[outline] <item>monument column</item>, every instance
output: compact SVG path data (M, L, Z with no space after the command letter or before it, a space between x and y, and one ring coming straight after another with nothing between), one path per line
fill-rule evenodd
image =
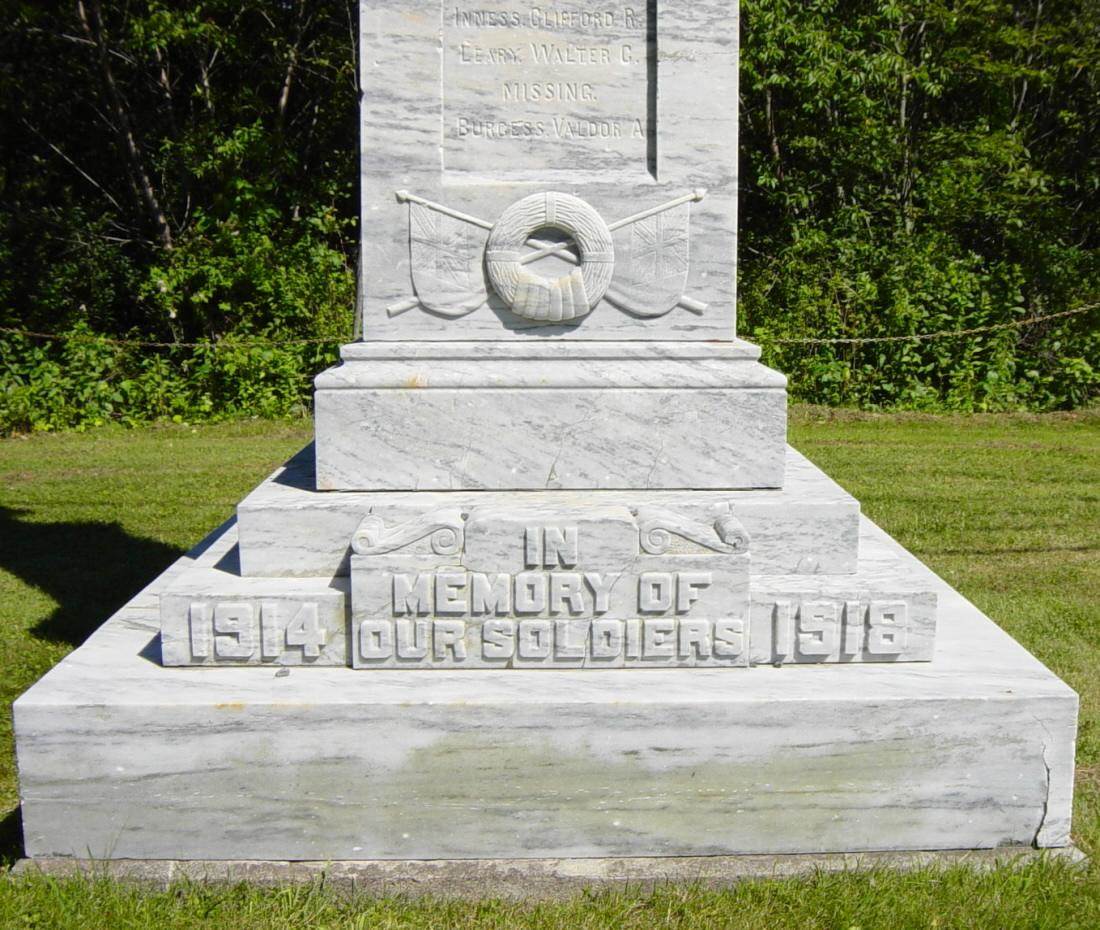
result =
M735 337L738 18L730 4L527 5L507 2L439 4L414 0L398 5L372 4L362 7L362 192L363 342L344 347L342 365L317 378L317 483L323 490L528 489L737 489L782 487L785 462L785 378L759 364L759 350Z

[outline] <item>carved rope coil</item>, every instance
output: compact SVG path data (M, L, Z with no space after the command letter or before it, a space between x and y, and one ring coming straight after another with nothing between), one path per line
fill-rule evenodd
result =
M750 537L743 525L735 516L730 514L720 517L715 523L715 529L720 538L735 552L744 552L749 549Z
M486 247L486 262L489 276L495 290L517 315L538 322L564 322L584 316L601 300L611 281L614 267L614 251L611 233L601 216L586 202L574 196L558 192L545 192L524 197L506 209L492 228ZM524 244L536 230L544 227L558 229L572 236L580 250L580 265L569 274L552 281L530 272L521 261Z

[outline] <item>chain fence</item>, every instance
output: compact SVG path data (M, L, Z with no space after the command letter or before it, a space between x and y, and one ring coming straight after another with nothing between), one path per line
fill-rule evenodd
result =
M1001 323L955 330L944 330L927 333L872 337L820 338L785 338L769 340L770 344L777 345L799 344L804 345L854 345L878 343L915 342L958 337L1017 328L1022 328L1051 320L1064 318L1085 313L1100 307L1100 303L1095 303L1051 314L1039 315Z
M73 333L69 334L40 332L10 327L0 327L0 333L47 341L87 341L127 347L168 349L191 348L250 348L263 347L272 348L311 345L338 345L348 340L342 337L324 337L281 340L251 339L191 342L179 341L173 342L115 338L91 333ZM943 330L927 333L870 337L811 338L783 338L767 340L770 345L857 345L879 343L916 342L961 337L1010 329L1023 328L1052 320L1065 318L1081 314L1100 308L1100 303L1094 303L1051 314L1039 315L1001 323L955 330Z
M0 333L16 335L32 339L51 341L84 341L102 343L113 345L146 348L220 348L281 347L307 345L341 344L350 340L344 337L326 337L283 340L251 339L191 342L183 341L170 342L115 338L93 333L73 333L69 334L38 332L9 327L0 327Z

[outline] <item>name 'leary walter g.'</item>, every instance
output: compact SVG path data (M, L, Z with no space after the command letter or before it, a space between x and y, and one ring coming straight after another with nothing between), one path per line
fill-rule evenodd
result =
M634 53L631 45L625 44L614 51L610 48L573 45L558 46L547 43L530 43L526 46L512 47L481 47L464 41L458 48L458 59L461 64L508 65L522 65L528 61L544 65L610 65L613 60L622 64L633 64Z

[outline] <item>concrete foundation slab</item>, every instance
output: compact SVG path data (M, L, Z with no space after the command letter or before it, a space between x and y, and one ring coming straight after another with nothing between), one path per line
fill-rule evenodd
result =
M966 867L977 870L1022 866L1042 858L1055 858L1075 865L1087 861L1074 845L1047 850L1008 846L995 849L844 854L588 859L301 861L188 860L97 860L62 858L22 859L13 867L13 874L21 876L39 874L55 877L101 877L162 889L181 881L215 884L244 882L261 888L323 882L326 889L342 893L451 899L562 900L588 890L646 892L670 883L715 888L729 887L743 881L806 877L820 873L857 872L882 869L905 871L924 868Z

